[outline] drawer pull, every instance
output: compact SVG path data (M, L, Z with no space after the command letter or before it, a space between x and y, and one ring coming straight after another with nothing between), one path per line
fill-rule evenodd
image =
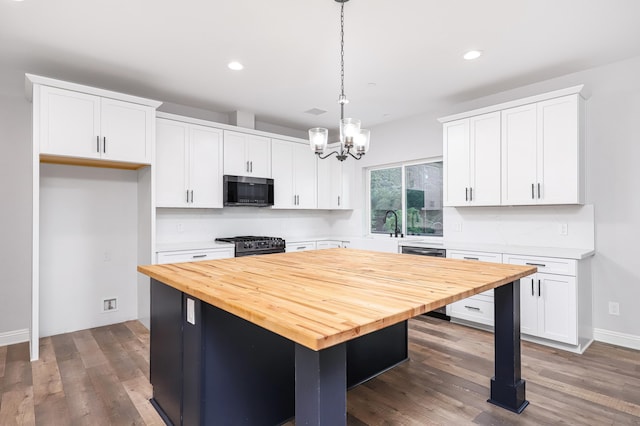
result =
M538 296L541 297L541 281L542 280L538 279Z
M480 311L480 308L472 306L465 305L464 307L468 309L476 311Z
M303 250L307 248L306 246L300 246L295 249L297 250Z
M535 296L534 289L534 280L532 277L531 282L531 295L534 296Z
M546 267L546 264L537 263L527 262L526 261L526 265L530 266L545 267Z
M199 255L193 255L192 258L194 259L199 258L203 258L207 257L207 254L203 254Z
M479 261L479 258L475 257L469 257L465 256L464 258L463 256L463 259L468 260L472 260Z

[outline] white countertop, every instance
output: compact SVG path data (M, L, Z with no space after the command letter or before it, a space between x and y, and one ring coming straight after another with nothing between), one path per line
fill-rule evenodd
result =
M549 257L572 259L580 260L595 255L595 250L586 248L567 248L545 247L508 245L473 243L453 242L443 241L441 244L412 240L399 241L399 246L410 246L428 248L444 248L448 250L459 250L485 252L508 254L525 255Z

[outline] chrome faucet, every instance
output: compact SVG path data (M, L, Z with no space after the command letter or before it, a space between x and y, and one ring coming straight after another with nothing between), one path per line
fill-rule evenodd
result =
M392 213L395 219L395 237L397 238L399 233L398 224L398 218L396 212L392 210L387 210L385 213L385 215L383 223L386 223L387 218L390 212L391 213ZM392 237L394 233L390 233L390 237ZM401 238L403 238L403 234L399 234L401 235Z

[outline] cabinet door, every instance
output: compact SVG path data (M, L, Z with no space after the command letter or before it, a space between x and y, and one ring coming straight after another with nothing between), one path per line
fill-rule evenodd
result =
M272 177L271 162L271 140L265 137L252 135L245 135L247 143L247 159L249 162L249 174L252 176L270 178Z
M345 162L341 162L330 156L327 160L318 160L317 166L318 170L318 208L323 209L337 209L344 208L345 202L343 191L345 184L344 180L349 178L343 174L343 167Z
M471 205L484 206L490 206L501 205L501 160L500 156L501 142L500 111L471 118L469 126L470 140L470 181L469 200Z
M273 156L272 160L273 164L274 194L274 208L292 208L295 204L294 181L294 172L292 167L294 160L292 144L286 141L274 140L272 143Z
M352 209L352 194L355 175L355 162L351 161L347 162L340 162L341 173L337 175L340 180L340 191L337 200L337 209Z
M535 204L536 183L537 129L537 107L535 103L502 111L502 204L509 205L520 205Z
M222 131L208 127L191 125L189 132L189 188L191 196L191 206L205 208L221 208L223 203L222 198Z
M101 158L110 160L131 162L147 164L151 164L151 143L153 135L153 108L145 106L112 99L102 98L101 103L101 123L102 153Z
M245 176L249 175L249 164L246 155L246 135L241 133L230 131L224 131L224 156L223 169L225 175Z
M443 202L445 206L464 206L468 204L469 194L470 152L469 129L469 119L465 119L443 124L443 131L444 189L444 197Z
M101 147L99 139L100 133L100 97L51 87L41 86L40 121L40 153L87 158L100 158Z
M564 276L538 273L537 278L539 281L540 289L538 299L538 336L545 338L570 344L577 344L576 303L576 286L575 277Z
M570 204L580 203L579 180L580 173L579 166L578 103L578 94L538 103L538 149L537 153L538 163L537 171L538 181L541 185L539 203L546 204Z
M292 146L293 159L291 165L294 171L294 183L296 199L296 207L300 208L311 209L317 208L317 158L309 149L307 145L296 143L288 143Z
M520 280L520 301L521 299L520 315L521 333L536 336L538 335L538 300L537 273L529 276L525 277Z
M156 165L155 169L156 177L156 206L161 207L186 207L188 203L187 171L186 167L187 161L188 125L170 120L158 119L156 126Z

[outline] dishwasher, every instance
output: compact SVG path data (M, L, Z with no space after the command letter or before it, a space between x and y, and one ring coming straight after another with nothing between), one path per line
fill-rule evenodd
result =
M425 247L409 246L402 246L401 253L406 254L410 254L426 256L439 257L446 258L446 249L440 248ZM450 321L450 317L446 313L446 306L443 306L432 311L425 313L425 315L438 318L443 320Z

